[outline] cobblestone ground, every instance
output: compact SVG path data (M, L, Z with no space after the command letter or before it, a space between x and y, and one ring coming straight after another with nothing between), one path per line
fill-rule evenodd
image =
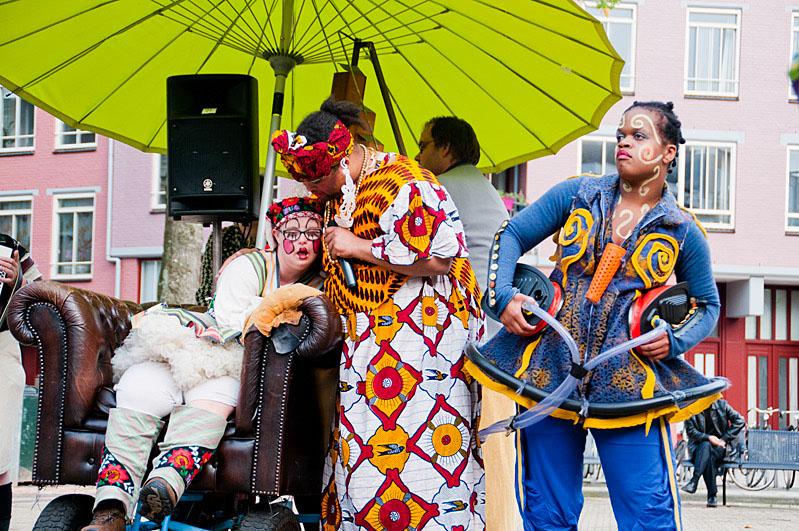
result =
M714 508L707 508L704 502L694 501L683 501L682 521L684 531L727 531L744 530L783 531L799 529L799 509L795 506L751 504L747 505L737 504ZM613 531L617 529L608 498L602 497L590 498L586 497L578 529L589 531Z
M750 493L732 488L728 490L728 505L722 508L719 496L719 507L712 509L706 507L702 491L690 496L684 495L682 499L684 531L724 531L747 530L779 531L799 529L799 491L779 489ZM29 485L15 486L11 531L30 531L42 509L54 498L66 494L76 493L93 494L93 488L68 486L48 487L41 490ZM608 498L604 486L586 486L584 509L579 524L580 531L613 531L617 529Z

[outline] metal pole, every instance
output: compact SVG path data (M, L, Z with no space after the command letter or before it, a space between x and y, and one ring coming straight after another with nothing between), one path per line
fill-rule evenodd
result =
M393 132L397 143L398 151L402 156L407 156L407 152L403 141L397 120L390 97L385 79L379 61L375 47L373 42L361 42L360 45L367 44L369 49L370 59L373 64L384 103ZM357 65L357 59L354 63Z
M271 144L272 135L280 128L284 98L286 80L289 73L299 62L290 53L291 38L293 30L293 0L285 0L283 4L280 47L280 53L265 55L275 73L275 82L269 134L266 138L267 150L265 165L265 175L260 204L259 215L259 226L256 241L256 248L263 249L266 242L266 214L273 201L273 188L275 180L276 153Z

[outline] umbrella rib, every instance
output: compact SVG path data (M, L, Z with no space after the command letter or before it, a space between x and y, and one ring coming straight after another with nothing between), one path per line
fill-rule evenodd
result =
M201 71L219 47L227 33L227 31L225 31L216 42L203 61L196 71L197 72ZM238 11L238 15L235 20L231 20L231 23L228 27L228 29L232 28L236 21L240 19L243 14L244 10ZM224 0L229 4L230 4L230 0Z
M324 33L324 29L336 22L336 17L332 17L326 24L322 23L321 18L319 19L320 23L320 29L314 34L309 37L309 41L313 42L320 33ZM316 51L317 48L321 46L321 42L320 44L312 44L312 47L302 55L305 56L305 53L312 54ZM313 26L309 25L302 37L300 43L302 41ZM332 6L337 11L338 11L332 1L329 0L325 3ZM352 5L348 4L343 10L339 12L341 15L346 8ZM345 25L349 28L350 26L349 22L344 21ZM297 49L300 47L298 42Z
M575 113L572 109L562 103L540 87L514 69L513 69L493 55L484 50L463 36L443 25L441 27L454 35L471 44L477 49L493 59L499 64L515 75L586 125L591 125L589 121ZM419 38L428 45L459 71L468 79L478 87L492 100L518 123L539 141L544 146L548 146L542 139L523 123L478 82L474 79L462 68L444 54L430 42L421 37Z
M232 42L238 42L245 53L254 53L247 49L247 45L252 43L248 36L242 35L237 32L233 31L236 27L235 22L242 16L243 10L239 10L237 18L231 18L219 8L223 2L215 4L212 9L205 11L204 14L189 12L196 17L195 22L203 22L199 26L205 26L208 32L207 36L210 40L219 42L229 34L233 35L236 39L231 39ZM202 12L202 8L193 0L189 2L194 5ZM228 20L226 22L216 15L218 14ZM235 48L231 43L225 43L226 45ZM230 0L224 1L230 6ZM201 33L195 29L194 33ZM189 20L193 20L189 17L185 17Z
M256 50L260 51L265 39L266 29L271 13L267 9L267 19L264 23L264 25L260 27L260 33L258 42ZM248 71L248 75L251 74L257 60L259 56L254 53ZM257 18L255 14L252 10L252 2L248 8L253 16L253 19L257 21ZM266 4L264 2L264 8L266 8Z
M514 13L498 7L483 0L472 0L487 7L501 12L528 24L535 26L571 41L579 45L615 59L616 57L601 48L597 48L584 42L532 21L525 19ZM561 7L539 0L534 0L539 4L568 14L584 21L593 23L596 20L588 14L583 15L575 12L566 10ZM506 35L496 29L478 20L468 16L464 13L455 9L450 9L452 12L464 17L502 35ZM521 43L517 43L523 46Z
M589 45L577 39L573 38L531 21L522 18L515 14L486 3L480 0L474 0L489 7L507 14L521 21L540 28L557 35L565 39L615 60L620 59L606 51ZM473 17L468 16L464 13L453 9L451 11L479 25L504 37L528 51L553 64L559 67L563 66L544 54L515 39L510 38L508 35L499 31L495 28ZM613 90L609 90L589 77L582 74L578 71L572 69L570 72L584 80L611 94ZM557 6L553 6L548 3L539 1L538 3L571 14L579 19L591 22L590 18L566 11ZM454 34L462 38L464 38L444 25L441 26ZM479 47L475 46L482 51Z
M316 0L310 0L316 15L316 19L320 21L320 25L322 34L330 56L331 62L335 67L338 70L338 64L335 58L333 50L329 40L325 31L325 27L321 23L321 12L318 7ZM310 24L309 27L310 30Z
M327 39L326 33L324 31L324 26L321 20L321 12L318 7L315 0L310 0L314 10L316 20L318 21L322 31L318 31L313 37L316 37L321 32L325 40ZM294 49L299 50L306 36L313 26L313 24L308 24L303 33L298 38L293 40L294 44ZM297 19L299 22L299 12ZM303 6L306 1L303 0ZM303 54L303 58L305 58L305 54ZM295 33L293 36L297 34Z
M129 24L121 29L93 44L69 58L64 60L58 65L53 67L49 70L40 74L36 77L26 83L19 84L18 90L24 90L40 82L61 70L100 46L106 41L115 37L133 28L158 15L166 8L163 8L150 13L145 16ZM48 27L51 27L69 20L69 18L56 22ZM185 1L186 0L175 0L171 5ZM41 29L29 34L32 35L42 30ZM120 0L113 0L115 2Z
M515 39L510 38L507 35L484 23L459 11L452 10L452 12L505 37L512 42L556 66L562 68L564 67L551 58ZM461 35L445 25L439 26L470 44L481 51L518 76L526 80L525 78L510 68L501 61ZM571 73L608 93L613 93L613 91L575 70L570 70ZM584 44L574 39L559 33L556 34L570 41L576 42L615 60L620 59L606 52ZM479 0L475 0L483 4L513 16L521 21L526 22L551 32L553 31L538 24L528 21L506 11L497 8ZM539 1L538 3L567 13L571 13L557 6L553 6L548 3ZM591 22L590 18L582 16L578 14L572 14L576 17ZM530 84L537 89L542 90L534 84Z
M192 27L187 27L178 33L168 42L135 69L130 75L117 85L115 87L78 121L82 122L87 118L114 94L118 91L140 71L156 57L178 39L186 33L190 31Z
M401 51L395 48L396 51L408 65L412 68L428 87L431 91L441 102L447 109L451 115L455 115L454 111L452 110L441 95L437 92L426 78ZM531 130L503 105L498 101L484 88L479 84L475 83L484 93L526 130L540 143L548 148L547 144L540 139L536 133ZM429 45L460 71L469 79L473 82L475 81L467 74L450 59L443 54L440 50L420 37L421 40Z
M336 18L340 18L345 27L350 28L350 23L344 17L343 12L346 8L351 6L357 10L353 4L348 3L343 10L339 9L332 0L327 0L326 5L329 5L336 11L337 17L332 17L328 23L324 26L330 26ZM346 50L345 55L346 57Z
M20 40L31 36L51 28L62 23L64 23L70 20L84 15L87 13L117 2L120 0L109 0L103 3L93 6L78 13L69 16L63 19L56 21L45 26L39 27L28 33L17 37L8 41L0 43L0 47L8 45ZM20 0L11 0L5 3L11 3Z

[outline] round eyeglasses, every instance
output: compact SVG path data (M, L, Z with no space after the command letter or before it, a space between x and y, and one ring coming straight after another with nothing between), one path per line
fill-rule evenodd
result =
M322 237L323 229L319 228L310 228L305 230L293 229L287 229L280 231L284 238L290 241L295 241L299 239L301 235L304 235L307 240L311 241L318 240Z

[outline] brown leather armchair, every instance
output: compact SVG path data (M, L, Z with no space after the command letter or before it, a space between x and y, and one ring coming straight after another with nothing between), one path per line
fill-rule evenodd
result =
M271 340L252 327L244 337L245 349L238 406L215 456L191 484L191 490L271 495L318 496L322 488L322 470L335 408L339 358L342 339L340 318L327 297L307 298L300 307L306 321L297 326L303 340L293 353L277 355ZM40 386L32 480L37 485L58 484L93 485L96 481L109 409L115 405L110 359L129 332L131 317L143 309L139 305L55 282L37 282L24 286L14 297L9 306L9 327L21 344L38 346Z

